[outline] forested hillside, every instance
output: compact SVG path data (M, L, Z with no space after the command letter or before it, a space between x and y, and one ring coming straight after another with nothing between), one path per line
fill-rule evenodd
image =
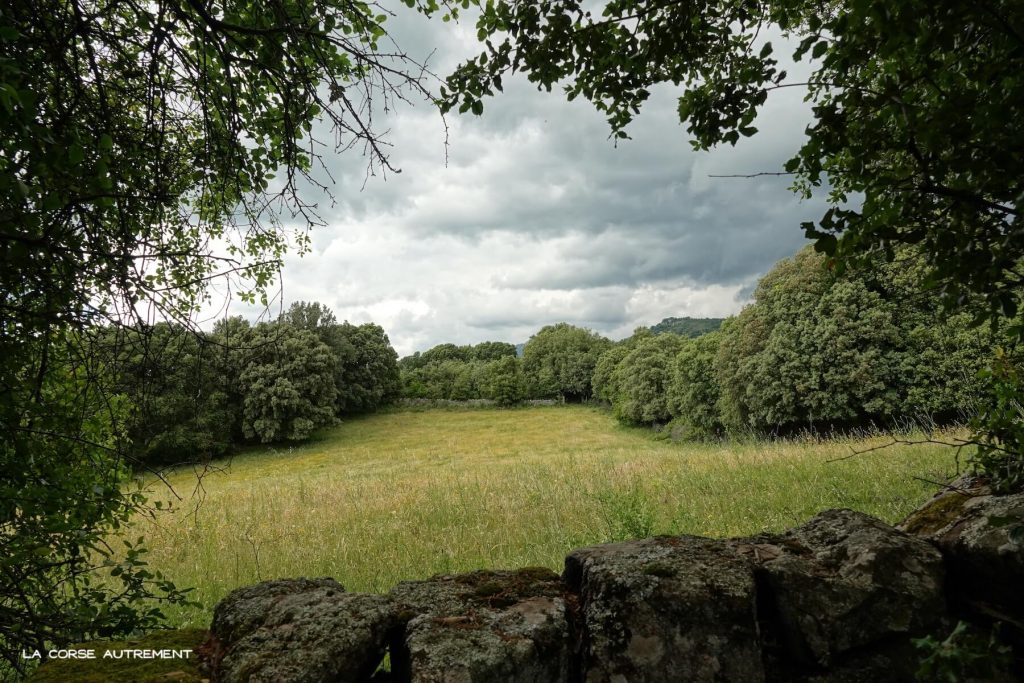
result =
M724 319L720 318L713 318L669 317L650 327L651 332L655 334L670 333L690 338L696 337L719 329Z

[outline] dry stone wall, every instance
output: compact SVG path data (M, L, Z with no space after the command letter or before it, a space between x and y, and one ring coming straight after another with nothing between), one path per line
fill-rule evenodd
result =
M330 578L272 581L234 591L217 606L204 656L213 680L286 682L386 681L426 683L600 683L706 681L913 681L919 657L910 639L947 632L962 618L985 624L997 618L1011 624L1010 641L1021 640L1024 574L1024 496L992 497L982 489L962 489L939 495L897 528L851 510L829 510L787 533L721 540L685 536L652 538L583 548L568 555L562 576L543 568L477 572L402 583L383 596L348 593ZM387 654L391 670L378 669Z

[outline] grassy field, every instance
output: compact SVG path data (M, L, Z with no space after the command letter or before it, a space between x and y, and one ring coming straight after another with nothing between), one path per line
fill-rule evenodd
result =
M193 470L176 471L169 479L184 500L175 503L175 512L136 525L150 539L150 563L181 585L196 587L194 597L203 607L171 610L172 625L207 626L214 603L233 587L279 577L332 576L354 591L385 591L398 581L472 569L544 565L560 571L565 553L578 546L655 534L695 534L718 537L784 529L830 507L851 507L895 522L937 489L917 478L939 481L953 473L953 451L937 445L895 446L829 463L858 450L884 443L887 439L779 442L715 445L675 444L655 439L651 431L621 427L606 413L590 407L544 407L504 410L394 412L348 421L310 444L292 449L257 449L221 463L198 484ZM171 498L165 487L155 486L156 498Z

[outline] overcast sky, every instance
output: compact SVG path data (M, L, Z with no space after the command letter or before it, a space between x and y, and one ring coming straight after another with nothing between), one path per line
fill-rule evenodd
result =
M605 120L587 101L566 102L560 92L540 93L523 78L508 78L504 93L486 101L483 117L449 115L447 161L444 123L428 103L399 107L387 118L392 164L403 172L366 179L366 160L355 150L325 158L334 181L335 206L321 202L327 226L313 231L311 252L285 258L280 298L272 304L274 312L296 300L319 301L334 310L339 320L382 324L400 356L444 342L464 344L488 340L524 342L542 326L564 320L618 339L669 316L720 317L739 312L757 279L779 259L792 254L805 243L799 222L820 217L824 206L816 200L800 202L788 189L788 178L724 179L709 175L776 171L798 148L810 115L798 87L773 92L757 124L761 132L751 139L708 152L694 152L675 112L678 93L670 87L657 90L628 130L633 139L612 143ZM395 40L414 58L427 58L434 72L444 76L462 59L479 51L471 21L457 25L425 20L405 10L389 22ZM226 311L255 319L259 312L231 300ZM216 291L214 308L223 316L224 298Z

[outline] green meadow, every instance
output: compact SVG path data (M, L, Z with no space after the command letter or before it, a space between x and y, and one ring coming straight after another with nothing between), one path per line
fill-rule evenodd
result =
M560 571L565 554L579 546L656 534L691 534L720 537L779 530L800 523L824 508L850 507L895 523L955 472L954 450L937 444L896 445L858 453L891 442L891 437L757 441L716 444L672 443L647 430L620 426L603 410L584 405L511 409L392 411L347 421L299 448L261 447L213 464L200 478L192 467L173 471L168 478L176 496L162 483L150 482L153 499L172 503L173 510L137 520L135 530L148 537L151 565L182 586L194 587L193 599L202 606L169 609L172 626L207 626L215 603L232 588L276 577L333 576L351 591L384 592L398 581L479 568L508 568L543 565Z

